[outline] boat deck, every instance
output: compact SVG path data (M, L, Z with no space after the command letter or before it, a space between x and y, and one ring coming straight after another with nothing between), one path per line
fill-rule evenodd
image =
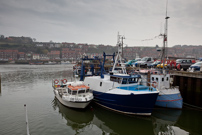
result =
M136 91L157 91L155 88L147 86L141 85L134 85L132 86L126 86L122 87L124 86L120 87L116 87L123 90Z

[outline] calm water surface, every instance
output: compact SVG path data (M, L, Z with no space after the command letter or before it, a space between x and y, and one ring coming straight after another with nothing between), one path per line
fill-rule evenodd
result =
M71 81L72 75L72 65L0 65L1 79L0 110L0 135L26 135L25 111L24 104L28 105L27 106L30 134L33 135L74 135L78 134L83 135L104 135L102 134L111 135L185 135L189 134L194 135L202 135L202 129L201 125L202 119L202 111L186 108L181 109L183 110L176 110L157 108L154 111L151 117L129 116L118 114L104 109L92 103L89 107L84 110L76 110L65 107L56 100L53 93L52 84L52 79L61 79L65 78Z

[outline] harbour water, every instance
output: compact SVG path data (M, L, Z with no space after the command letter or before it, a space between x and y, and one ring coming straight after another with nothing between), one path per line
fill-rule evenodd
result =
M191 134L189 135L198 135L202 134L201 122L202 120L202 111L185 107L181 110L177 110L160 108L155 108L151 117L133 116L129 116L118 114L102 108L92 103L91 105L84 110L71 109L63 106L55 99L52 86L52 79L65 79L70 80L73 78L72 69L73 65L69 64L70 65L0 65L1 79L0 108L0 135L26 135L26 124L24 103L27 105L27 109L30 134L33 135L73 135L77 134L84 135L127 135L183 135Z

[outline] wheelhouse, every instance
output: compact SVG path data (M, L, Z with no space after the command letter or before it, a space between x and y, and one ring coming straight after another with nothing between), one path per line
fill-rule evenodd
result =
M69 85L68 88L68 93L71 95L75 95L87 93L90 91L88 86L83 85L79 86L73 86Z
M138 82L141 77L140 75L133 75L127 76L115 75L111 75L110 77L110 81L116 82L120 84L129 84L138 83Z

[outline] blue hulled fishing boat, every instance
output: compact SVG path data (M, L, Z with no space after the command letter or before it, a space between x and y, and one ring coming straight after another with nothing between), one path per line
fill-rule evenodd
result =
M151 115L153 107L156 102L157 97L159 93L156 88L152 87L153 86L140 85L141 80L141 76L139 75L128 75L126 72L125 66L122 62L121 52L122 54L121 43L119 39L117 45L118 47L118 51L114 64L112 71L108 74L102 74L103 66L101 66L101 72L100 76L93 76L85 77L84 82L84 84L90 87L90 88L93 92L94 97L94 101L98 104L104 107L117 112L128 114L147 115ZM118 68L116 68L117 65L122 65ZM120 70L114 70L116 69L122 69Z

